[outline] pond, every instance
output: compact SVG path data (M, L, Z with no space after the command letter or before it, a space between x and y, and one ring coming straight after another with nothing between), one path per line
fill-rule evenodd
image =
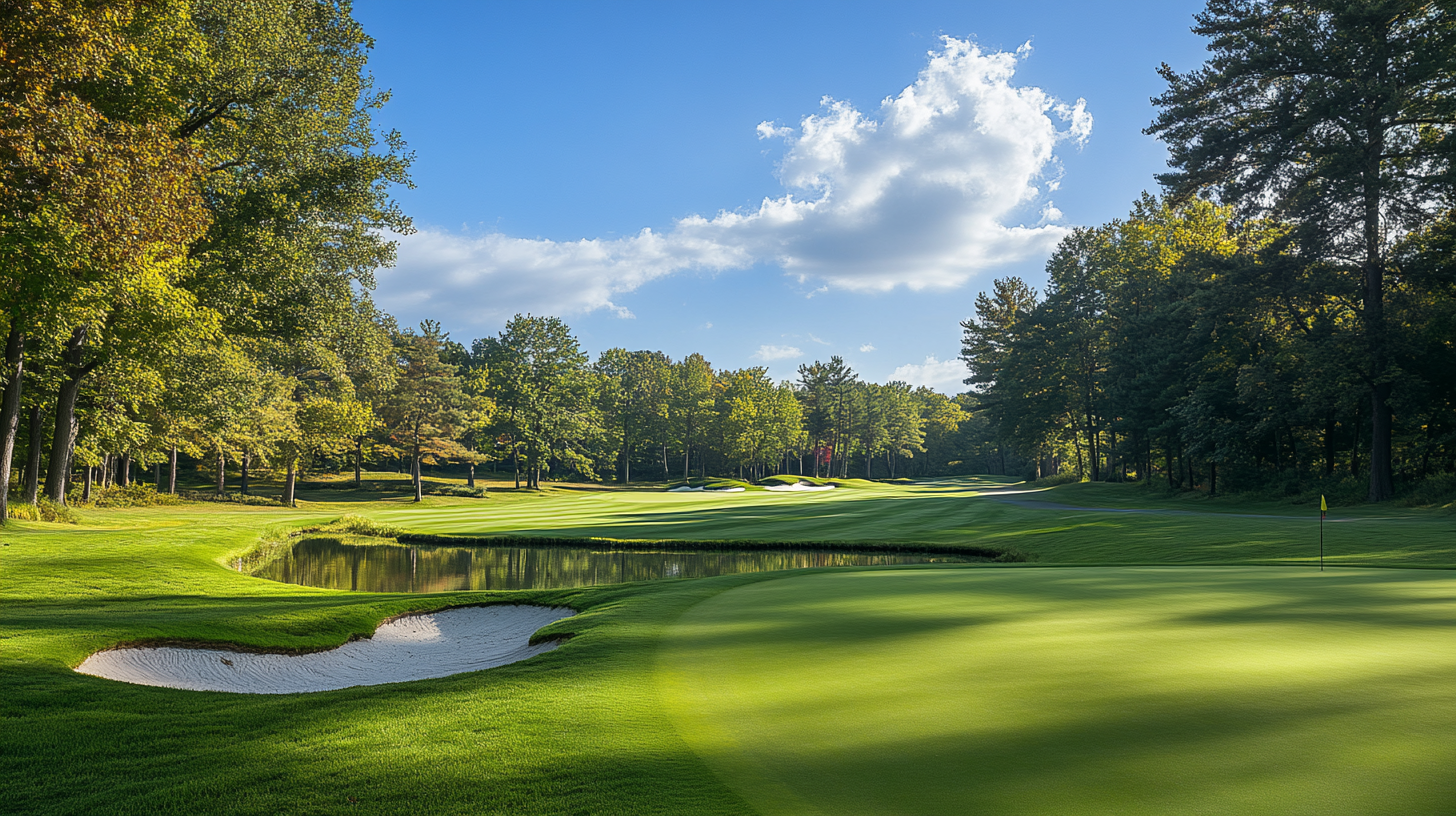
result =
M935 554L842 552L821 550L694 551L617 551L561 547L484 547L353 545L331 538L318 537L301 540L290 552L257 571L258 576L278 581L315 587L360 591L418 593L469 590L502 590L564 588L649 580L709 577L731 574L816 567L892 565L930 563L967 563L981 559Z

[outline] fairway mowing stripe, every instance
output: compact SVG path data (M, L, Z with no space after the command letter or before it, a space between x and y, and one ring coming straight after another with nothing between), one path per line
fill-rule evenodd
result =
M1456 708L1456 576L1391 571L1326 573L1282 568L1101 568L863 571L787 577L730 590L687 610L663 637L657 662L662 695L680 733L730 785L766 814L804 812L807 804L833 814L1104 813L1352 814L1444 812L1456 793L1456 726L1448 714Z

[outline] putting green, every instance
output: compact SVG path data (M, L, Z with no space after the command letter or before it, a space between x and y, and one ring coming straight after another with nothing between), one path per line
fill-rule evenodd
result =
M1452 813L1456 803L1456 578L1445 572L1402 570L1310 570L1240 568L913 569L823 573L758 583L728 590L690 609L666 632L654 670L665 705L679 731L720 777L764 814L1280 814Z

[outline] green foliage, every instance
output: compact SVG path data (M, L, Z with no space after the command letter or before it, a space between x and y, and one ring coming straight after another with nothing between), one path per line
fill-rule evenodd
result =
M158 492L154 485L133 484L129 485L113 485L102 488L93 488L91 505L95 507L107 508L170 506L183 503L183 498L172 494ZM72 503L79 501L79 492L74 490L71 499Z
M396 538L401 532L397 527L369 518L352 514L348 514L326 524L304 528L299 532L308 533L339 533L351 535L381 538Z
M9 513L11 518L29 521L41 521L54 523L79 524L79 519L70 507L53 503L42 496L35 504L16 502L9 504Z
M1400 504L1412 507L1435 507L1450 508L1456 505L1456 474L1442 474L1419 482L1409 493L1401 497Z
M191 490L179 490L179 495L187 501L246 505L251 506L275 507L283 505L278 499L254 494L244 494L240 492L224 492L220 494L215 492Z
M431 495L472 498L486 498L486 488L480 486L474 487L446 484L444 485L432 485L427 492Z
M594 475L589 448L604 430L593 393L595 383L576 338L560 318L516 314L497 337L476 340L473 354L487 370L486 392L496 405L495 426L514 463L523 458L528 487L539 488L542 470L549 471L553 458L567 468L590 478Z

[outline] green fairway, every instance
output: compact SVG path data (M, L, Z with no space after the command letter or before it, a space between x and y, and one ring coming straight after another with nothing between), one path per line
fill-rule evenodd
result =
M734 589L693 607L670 628L660 652L656 677L679 732L724 780L763 814L1217 814L1377 814L1450 813L1456 800L1456 653L1456 577L1424 571L1234 568L904 569L789 577Z
M1194 563L1307 564L1318 557L1318 508L1272 502L1251 503L1234 499L1156 499L1146 490L1128 485L1076 484L1041 490L1011 485L995 477L968 477L917 484L864 483L821 493L670 493L646 490L580 492L564 490L543 495L495 494L489 500L440 505L371 505L350 508L413 532L468 535L600 536L627 539L892 542L953 550L960 546L980 546L1018 550L1041 562L1101 564ZM1335 510L1325 526L1326 551L1333 563L1391 566L1456 566L1456 517L1448 511L1379 506Z
M867 485L819 493L670 494L646 489L494 492L489 499L429 498L417 506L387 491L309 490L298 509L202 504L83 512L81 526L11 521L0 540L0 813L744 814L816 797L806 778L840 779L819 766L842 747L866 808L913 781L927 792L975 793L984 813L1078 801L1077 812L1251 801L1277 811L1307 802L1417 812L1450 798L1451 723L1451 581L1444 571L1172 570L1042 569L1053 563L1308 563L1314 554L1314 519L1291 505L1152 500L1133 486L1070 485L1042 493L996 495L996 479L959 479L925 484ZM630 538L850 541L1011 546L1038 559L1028 566L815 573L779 582L782 573L563 590L392 595L321 590L267 581L226 568L266 531L328 521L348 512L433 534L593 535ZM519 664L436 680L299 695L260 697L130 686L72 672L92 651L128 641L190 641L300 650L338 645L402 611L498 601L567 604L581 613L546 630L574 636L555 651ZM1326 527L1335 562L1456 566L1450 513L1377 507ZM1202 650L1173 665L1138 651L1143 643L1182 648L1192 638ZM773 662L787 679L757 688L746 670ZM825 715L875 734L842 738L820 729ZM723 684L750 689L725 726ZM1066 508L1078 505L1140 511L1108 514ZM949 771L934 756L967 760ZM766 748L752 733L781 735ZM902 668L886 655L914 653ZM700 673L690 688L672 677Z

